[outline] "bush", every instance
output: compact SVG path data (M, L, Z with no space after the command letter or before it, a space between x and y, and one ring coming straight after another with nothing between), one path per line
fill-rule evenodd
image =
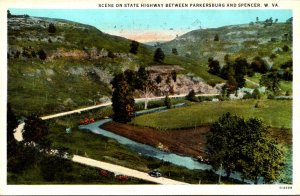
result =
M264 108L264 106L263 102L259 101L257 103L256 101L255 108Z
M51 33L55 33L56 31L56 29L53 23L50 23L48 28L48 32Z
M42 50L39 50L37 54L38 54L38 55L41 60L45 60L47 57L47 56L44 50L40 49Z
M170 109L172 105L171 100L168 96L168 94L165 98L165 102L164 100L165 106L169 109Z
M196 94L194 90L191 90L187 96L186 95L186 99L193 102L197 102L198 101L198 97L197 99Z
M285 44L282 48L282 49L284 52L288 52L290 48L286 45Z
M257 88L253 91L252 96L254 99L260 99L261 98L261 94L259 90Z

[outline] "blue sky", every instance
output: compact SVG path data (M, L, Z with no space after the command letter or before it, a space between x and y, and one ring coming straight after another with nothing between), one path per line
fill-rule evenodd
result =
M70 9L10 9L12 14L27 14L31 16L38 16L65 19L95 26L102 31L112 34L122 36L140 41L170 40L191 30L202 28L211 28L236 24L245 24L256 20L257 15L261 21L271 17L282 22L291 17L292 17L292 10L203 10L173 9L167 10L163 9L157 10L143 9L88 9L90 10Z

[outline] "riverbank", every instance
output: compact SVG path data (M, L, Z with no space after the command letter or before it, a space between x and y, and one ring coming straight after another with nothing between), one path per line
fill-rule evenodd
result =
M138 142L159 148L165 151L170 151L182 155L187 155L198 159L202 157L204 161L207 157L205 152L206 140L206 135L209 131L209 127L199 127L187 129L175 130L171 130L159 131L155 129L147 127L142 127L129 124L125 124L114 122L109 122L111 123L104 124L101 128L117 134L131 139Z

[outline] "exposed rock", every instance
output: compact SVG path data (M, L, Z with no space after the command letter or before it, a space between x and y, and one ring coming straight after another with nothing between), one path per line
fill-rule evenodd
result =
M68 98L63 101L63 105L68 106L76 106L77 104L70 98Z

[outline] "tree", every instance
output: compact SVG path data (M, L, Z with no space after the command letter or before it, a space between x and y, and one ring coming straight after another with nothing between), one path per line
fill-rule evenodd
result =
M9 159L16 154L17 149L16 145L16 141L14 137L14 129L17 128L18 124L18 122L14 113L11 108L11 106L8 102L7 107L7 158Z
M136 41L132 41L130 45L130 51L129 52L133 54L137 54L139 45L140 44Z
M163 78L159 75L157 75L157 77L155 79L156 83L159 84L161 83L162 79Z
M289 47L286 45L285 44L282 48L282 49L284 52L288 52L289 51Z
M253 60L251 64L252 69L256 72L262 73L266 73L269 69L268 67L269 67L267 64L261 57L257 56L253 59Z
M15 141L14 134L14 129L17 128L18 124L16 117L13 111L12 110L10 103L8 103L7 106L7 140L8 144Z
M219 75L220 73L221 68L218 60L214 60L211 58L209 58L208 61L209 70L208 72L215 75Z
M178 55L178 52L176 48L172 48L172 52L174 55Z
M36 115L34 114L30 115L32 116L27 117L26 121L25 119L25 124L24 128L23 137L25 142L35 142L36 144L43 143L43 140L45 140L48 133L48 128L45 122L46 121L44 121Z
M235 61L234 68L235 66L235 79L237 83L237 87L240 88L241 88L245 85L245 81L244 76L247 74L249 65L246 59L244 58L237 58Z
M177 79L177 73L174 69L171 73L172 78L175 83Z
M44 50L40 49L42 50L39 50L37 54L38 54L38 55L41 60L45 60L47 57L47 55Z
M130 122L132 117L134 116L134 106L133 89L131 85L128 82L124 74L125 73L122 73L115 76L111 83L113 88L112 103L113 112L114 112L113 120L117 122L124 123Z
M219 41L219 35L217 33L214 38L214 41Z
M243 119L237 116L232 116L229 112L220 117L218 121L214 123L211 127L210 132L207 137L207 148L211 163L214 169L217 169L222 167L226 172L229 178L231 171L235 169L237 165L238 158L238 152L240 149L235 145L239 144L240 134L241 136L242 129L245 125Z
M277 94L280 88L280 83L279 85L280 77L279 79L277 71L273 71L262 75L260 81L260 85L264 86L269 90L276 94Z
M48 32L52 34L54 34L56 32L56 28L53 23L50 23L48 27Z
M12 17L12 13L11 15L10 10L7 10L7 18L11 18Z
M172 105L171 100L167 94L164 101L165 106L169 109L170 109Z
M153 91L155 90L155 86L152 80L151 80L149 72L143 67L140 67L138 71L137 72L137 78L136 89L140 91L143 95L144 99L145 97L145 102L144 109L147 109L148 101L148 99Z
M164 53L161 48L157 48L154 55L154 61L159 63L163 63L165 57Z
M240 145L241 150L240 153L240 158L238 162L238 170L242 173L242 177L248 179L253 180L256 185L259 177L263 177L265 183L270 183L276 181L280 177L281 173L284 163L284 154L282 149L276 143L274 139L267 135L267 127L259 119L251 118L246 122L246 126L247 125L242 134L242 139L243 145Z
M257 15L256 19L256 23L260 22L259 21L259 17Z
M275 181L279 178L284 161L282 150L270 136L268 136L267 128L259 119L251 118L246 121L240 117L226 113L216 122L212 125L211 130L207 138L207 146L213 168L217 169L222 165L226 172L228 178L233 170L241 172L243 179L250 179L257 183L259 177L263 177L266 183Z
M186 97L186 99L190 101L197 102L198 100L196 96L196 94L194 90L192 89L188 94Z
M224 87L228 93L231 93L237 90L238 84L236 80L235 75L234 69L231 65L231 67L229 67L228 74L228 78L226 84L225 83Z

